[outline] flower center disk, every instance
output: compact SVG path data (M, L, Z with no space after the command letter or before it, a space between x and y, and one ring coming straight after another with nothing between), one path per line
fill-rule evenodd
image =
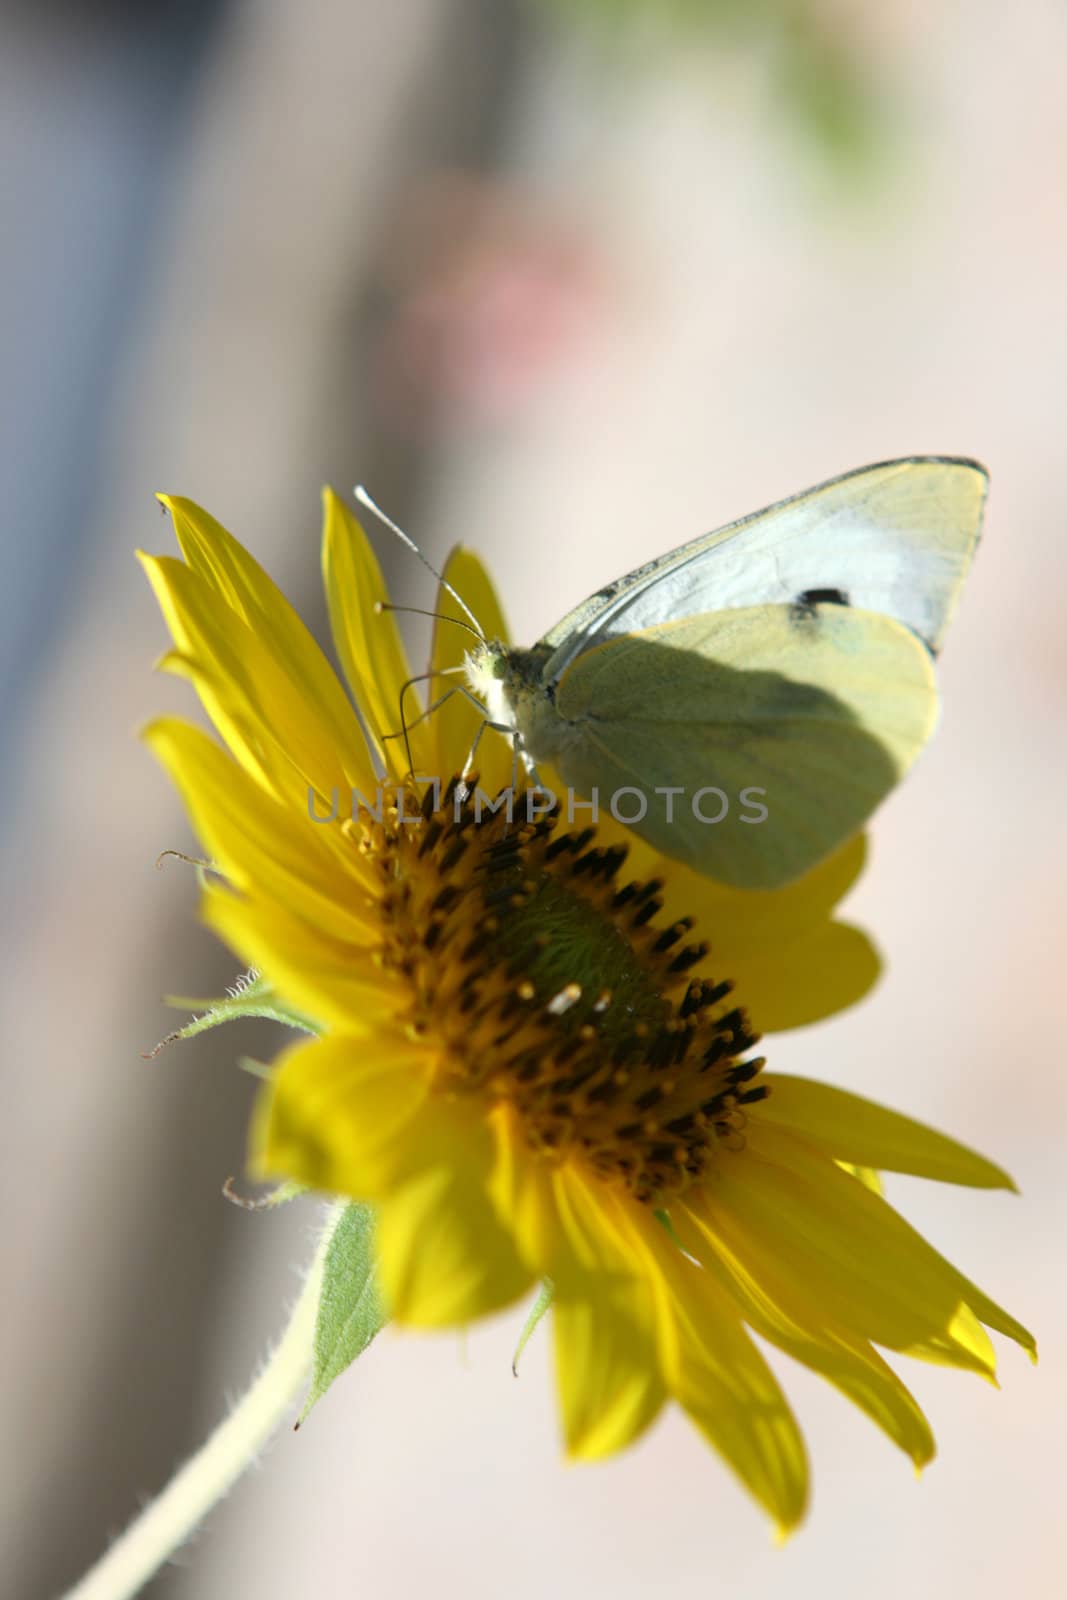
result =
M564 832L556 811L525 822L524 795L515 797L514 820L482 807L453 781L438 807L406 790L388 796L379 821L362 811L353 826L382 876L383 963L406 981L411 993L410 1029L442 1046L435 1089L513 1105L531 1148L554 1160L579 1159L604 1179L622 1181L638 1200L657 1205L701 1176L720 1141L735 1149L743 1141L744 1107L767 1094L755 1081L764 1059L742 1059L757 1041L742 1010L729 1002L731 983L693 975L709 954L705 943L688 942L692 918L660 925L662 881L625 881L626 846L597 844L595 828Z

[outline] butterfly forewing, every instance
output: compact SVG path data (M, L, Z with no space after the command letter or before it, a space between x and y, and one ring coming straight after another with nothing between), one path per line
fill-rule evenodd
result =
M916 456L854 471L697 539L631 573L587 600L544 637L554 651L545 668L545 683L553 683L582 652L615 637L643 631L667 621L721 610L771 603L795 605L808 595L832 596L857 609L882 613L906 625L932 650L938 650L977 541L987 483L984 468L967 459Z

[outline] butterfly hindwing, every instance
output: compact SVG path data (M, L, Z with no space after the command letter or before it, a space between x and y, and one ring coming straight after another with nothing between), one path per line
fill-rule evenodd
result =
M936 719L937 699L929 651L908 628L888 617L812 596L806 604L746 606L669 622L596 645L580 653L564 673L556 689L556 709L568 726L568 738L551 757L564 782L586 797L596 787L602 807L622 787L637 789L647 798L647 812L632 825L657 848L713 878L739 887L774 888L802 874L855 832L900 778L928 738ZM722 791L730 808L719 822L699 819L692 798L702 789ZM767 818L752 821L757 805L742 806L741 791L761 789ZM721 801L709 792L698 805L706 819L721 811ZM667 797L654 791L669 786L681 789L667 821ZM623 809L637 808L637 799L629 796Z

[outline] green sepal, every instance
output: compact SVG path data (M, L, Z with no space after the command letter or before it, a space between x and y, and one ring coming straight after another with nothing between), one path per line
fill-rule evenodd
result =
M687 1253L678 1236L669 1212L666 1208L657 1208L653 1214L656 1220L664 1229L675 1245L683 1254Z
M325 1257L314 1341L314 1360L312 1382L299 1422L303 1422L314 1405L338 1377L364 1351L388 1320L377 1287L373 1237L375 1215L372 1208L357 1201L344 1205L330 1238Z
M320 1025L288 1004L262 975L253 972L238 980L225 996L206 1000L175 996L165 996L165 1004L180 1009L204 1009L202 1014L167 1036L151 1054L155 1054L167 1044L191 1038L212 1028L242 1018L253 1017L271 1020L313 1035L321 1033Z
M250 1056L240 1056L237 1061L238 1068L261 1081L268 1081L273 1075L275 1069L272 1063L268 1063Z
M550 1279L545 1278L540 1287L537 1298L528 1316L519 1338L512 1361L513 1375L518 1376L518 1362L535 1329L548 1310L554 1298L554 1285Z
M251 1211L262 1211L275 1208L287 1203L307 1192L307 1186L292 1180L285 1180L263 1195L256 1197L244 1196L237 1191L235 1180L231 1177L226 1180L222 1187L223 1196L240 1209Z

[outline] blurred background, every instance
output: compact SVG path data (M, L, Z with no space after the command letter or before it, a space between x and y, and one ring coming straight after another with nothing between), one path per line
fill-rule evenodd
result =
M282 1324L317 1217L310 1201L258 1216L226 1204L221 1182L241 1167L252 1082L233 1063L278 1046L265 1024L222 1030L144 1061L140 1054L176 1024L161 995L221 993L235 963L196 923L194 875L156 853L193 844L170 790L134 737L141 720L192 698L149 670L166 641L132 550L172 548L153 490L195 496L251 546L321 633L318 488L364 481L435 559L461 539L491 559L518 639L529 642L600 582L715 525L858 464L913 451L978 455L993 472L986 537L943 663L944 727L916 774L877 818L872 866L847 908L877 936L889 963L879 990L851 1015L771 1041L772 1065L826 1076L941 1126L1005 1163L1022 1198L892 1181L889 1195L949 1256L1037 1330L1042 1368L1004 1349L1001 1394L961 1375L911 1366L942 1451L922 1483L861 1416L815 1379L775 1357L812 1447L816 1488L810 1523L785 1550L678 1414L616 1463L569 1469L561 1463L547 1339L535 1339L516 1383L509 1366L521 1313L498 1318L464 1338L384 1334L297 1437L287 1432L150 1592L164 1600L582 1596L1051 1596L1064 1593L1061 1487L1067 1341L1063 940L1067 341L1067 15L1057 0L881 0L403 0L9 0L0 7L0 128L3 151L0 708L5 956L0 968L4 1053L0 1498L4 1595L47 1600L75 1577L211 1428ZM431 581L411 558L383 548L392 584L414 605L430 603Z

